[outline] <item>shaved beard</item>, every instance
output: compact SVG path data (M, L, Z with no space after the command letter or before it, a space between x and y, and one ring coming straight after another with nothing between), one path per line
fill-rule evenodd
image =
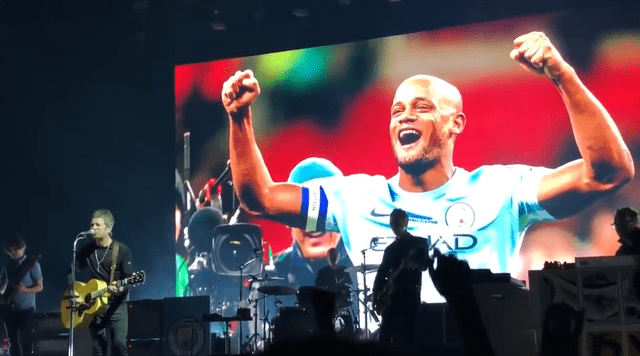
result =
M412 176L417 176L421 175L435 166L439 163L446 144L445 139L435 132L433 132L429 139L428 143L422 147L418 154L408 157L399 158L394 149L396 160L398 165L403 171Z

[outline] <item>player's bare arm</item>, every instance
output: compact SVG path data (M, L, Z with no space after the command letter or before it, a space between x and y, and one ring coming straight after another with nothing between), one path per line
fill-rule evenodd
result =
M566 62L543 32L532 32L516 38L510 56L524 68L538 74L543 74L552 80L559 90L569 115L575 139L582 158L559 167L543 178L538 189L538 199L543 207L557 218L567 217L574 214L603 195L616 190L631 180L634 175L634 167L631 155L614 121L604 107L583 84L572 67Z
M265 164L255 139L252 114L250 105L260 94L260 85L250 69L237 72L223 84L222 95L222 103L229 116L230 131L229 136L229 152L233 183L243 209L253 215L271 218L294 227L304 227L304 223L300 217L301 197L301 189L298 185L287 183L274 183Z

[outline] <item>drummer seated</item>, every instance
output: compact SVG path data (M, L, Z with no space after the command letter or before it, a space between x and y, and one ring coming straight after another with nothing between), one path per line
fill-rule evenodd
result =
M319 270L315 280L315 286L332 293L336 296L336 302L340 304L340 299L350 297L350 286L352 282L350 275L346 270L346 267L338 265L338 261L341 256L336 248L330 248L327 253L327 258L328 266L324 267Z

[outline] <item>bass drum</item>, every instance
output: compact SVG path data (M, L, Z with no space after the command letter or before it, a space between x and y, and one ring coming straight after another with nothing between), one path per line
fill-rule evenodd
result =
M299 307L309 313L314 313L314 295L316 299L320 293L329 293L321 289L313 286L303 286L298 288L296 296L297 298L297 303Z
M303 286L298 288L297 294L297 302L299 307L311 313L315 312L314 308L320 307L323 308L328 306L321 302L328 302L331 300L329 307L332 307L337 310L346 308L352 305L351 294L351 287L345 283L336 287L336 292L334 292L312 286ZM319 304L314 304L314 301L321 303Z
M298 307L284 307L281 308L277 317L273 318L271 323L272 327L272 335L274 343L299 340L317 335L319 329L316 321L312 314Z

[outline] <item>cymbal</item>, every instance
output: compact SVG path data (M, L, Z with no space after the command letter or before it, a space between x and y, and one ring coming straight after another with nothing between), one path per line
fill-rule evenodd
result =
M267 276L260 278L253 276L251 276L253 281L256 282L265 282L279 280L284 280L284 278L280 277L271 277Z
M364 271L368 272L377 271L377 270L379 266L378 264L366 264L368 265L364 265L364 269L363 269L363 265L360 265L347 268L346 269L347 272L355 272L360 273Z
M274 285L272 286L262 286L257 289L260 292L265 294L276 295L294 295L298 292L294 289L289 287L283 286Z

